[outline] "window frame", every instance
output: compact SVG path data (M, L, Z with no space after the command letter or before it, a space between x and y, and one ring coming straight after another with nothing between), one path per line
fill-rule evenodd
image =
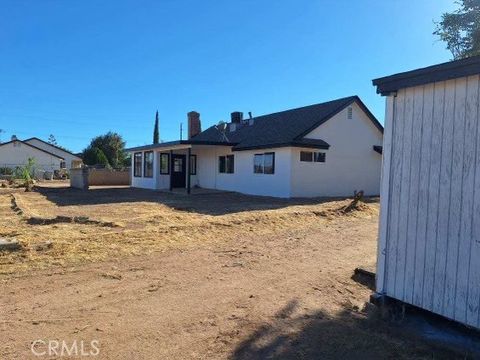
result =
M253 164L254 166L253 170L254 174L258 174L273 175L275 174L275 152L267 152L263 153L260 153L254 154L254 160ZM266 167L265 163L267 156L272 156L271 172L267 172L265 171ZM256 158L261 157L261 165L257 165ZM262 171L257 171L257 167L259 167L258 169Z
M313 162L322 164L326 163L326 152L322 152L316 151L317 152L313 152ZM317 161L317 157L321 155L323 155L323 161Z
M235 159L233 154L229 155L227 155L225 156L226 160L225 165L225 169L227 174L233 174L235 171Z
M312 151L300 151L300 162L313 162L314 158L314 152ZM308 154L310 155L310 159L302 159L302 155L306 155Z
M274 175L275 173L275 152L267 152L265 153L264 154L264 167L263 165L264 174L270 175ZM271 156L270 155L272 156L272 163L271 168L272 168L271 172L265 172L265 168L266 168L265 164L265 160L267 156Z
M133 155L134 160L133 163L133 169L134 177L138 177L138 178L142 177L143 156L143 153L141 152L135 152ZM140 167L138 173L137 170L137 158L139 154L139 165Z
M218 156L218 170L219 174L223 174L226 173L226 157L224 156Z
M230 154L228 155L222 155L218 157L219 161L219 164L218 169L220 174L234 174L235 172L235 158L234 154Z
M160 153L160 174L163 175L169 175L170 173L170 154L168 153ZM162 170L162 158L165 158L166 156L166 161L167 167L166 172Z
M190 164L189 162L190 170L190 175L196 175L197 169L197 156L196 154L192 154L191 156L190 154Z
M143 155L143 177L146 178L153 178L154 174L154 152L152 151L145 151ZM152 156L150 164L151 168L147 168L147 154ZM149 174L147 176L147 170L150 170Z
M326 152L316 151L300 151L300 162L310 162L323 164L326 163ZM311 159L309 160L302 160L302 154L311 154ZM318 159L322 158L323 156L323 161L318 161Z
M263 174L264 172L264 154L254 154L254 160L253 164L254 168L253 170L254 174ZM261 157L260 165L257 165L256 162L257 157ZM261 171L257 171L257 166L258 166Z

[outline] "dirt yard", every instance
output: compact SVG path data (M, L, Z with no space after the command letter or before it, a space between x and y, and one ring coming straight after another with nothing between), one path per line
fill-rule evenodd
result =
M372 201L349 213L341 211L350 201L283 200L218 193L191 196L129 189L95 189L85 192L58 187L39 188L34 193L0 191L0 237L15 237L23 244L22 252L0 254L0 320L0 359L42 359L32 354L31 345L34 340L76 342L99 341L100 359L268 359L449 358L445 353L394 331L394 327L379 319L375 312L363 310L372 290L352 279L353 270L359 266L373 267L375 262L378 213L378 202ZM39 344L38 352L46 351L46 346Z

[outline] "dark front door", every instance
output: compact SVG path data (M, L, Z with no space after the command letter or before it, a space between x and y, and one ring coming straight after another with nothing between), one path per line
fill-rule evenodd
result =
M186 155L172 154L172 170L171 174L172 178L171 179L173 188L185 188L186 184Z

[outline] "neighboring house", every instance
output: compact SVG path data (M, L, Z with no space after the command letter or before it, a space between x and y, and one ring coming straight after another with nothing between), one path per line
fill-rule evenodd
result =
M189 139L127 149L132 155L132 187L159 189L186 188L188 193L193 186L204 188L241 192L247 194L281 197L350 196L357 190L364 190L367 195L379 195L381 163L381 147L383 136L383 127L357 96L353 96L328 102L256 117L244 120L241 112L232 113L231 123L212 126L201 133L200 116L197 112L188 112L188 125Z
M81 165L82 161L79 157L57 146L52 145L37 138L31 138L24 141L14 138L10 142L0 143L0 168L6 167L13 168L27 164L29 158L35 158L35 168L47 171L53 171L63 169L69 169Z
M377 268L377 292L480 329L480 124L479 117L480 57L473 57L373 80L378 92L387 98L385 127L383 177L382 181L380 226Z
M61 167L69 170L73 167L74 168L79 167L82 163L82 159L78 156L74 154L67 150L55 145L53 145L38 138L33 137L28 139L24 140L24 142L57 155L63 158L64 162Z
M64 158L58 155L33 145L17 139L12 139L12 141L0 143L0 168L14 168L28 164L28 158L35 158L35 168L52 172L61 169L64 162Z

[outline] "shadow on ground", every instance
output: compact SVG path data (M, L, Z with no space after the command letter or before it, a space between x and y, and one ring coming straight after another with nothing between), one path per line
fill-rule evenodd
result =
M59 206L88 205L143 202L160 203L180 211L195 212L210 215L221 215L246 211L278 209L294 205L313 205L333 200L332 198L318 198L286 199L258 196L252 196L229 192L216 192L190 195L132 188L106 188L92 189L87 191L66 187L60 188L36 187L35 191L41 193L50 201Z
M235 360L286 359L420 359L443 359L462 358L446 350L431 346L426 344L420 339L411 338L394 330L385 322L375 315L366 316L366 314L346 310L334 317L329 316L322 311L318 311L308 315L295 315L298 305L297 301L292 301L275 315L274 320L258 327L246 340L239 344L229 359Z

